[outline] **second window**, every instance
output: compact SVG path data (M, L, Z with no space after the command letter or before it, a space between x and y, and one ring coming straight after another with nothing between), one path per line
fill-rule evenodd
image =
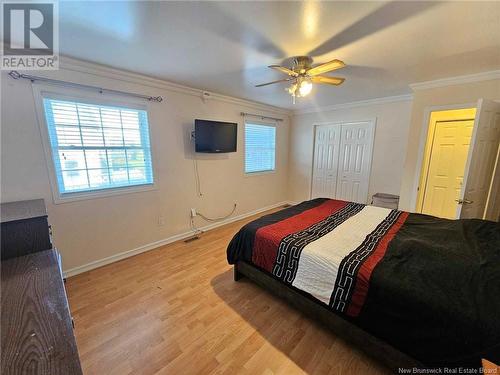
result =
M276 131L276 125L247 122L245 124L245 173L249 174L254 173L275 171Z

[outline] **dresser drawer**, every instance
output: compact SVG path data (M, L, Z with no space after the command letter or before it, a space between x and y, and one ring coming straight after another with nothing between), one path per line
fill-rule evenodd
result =
M1 259L3 260L36 252L51 249L52 245L50 239L48 222L46 217L40 217L31 219L1 224Z
M45 250L51 249L52 245L50 235L50 225L49 227L44 201L40 199L37 200L3 203L1 207L1 259L4 260Z

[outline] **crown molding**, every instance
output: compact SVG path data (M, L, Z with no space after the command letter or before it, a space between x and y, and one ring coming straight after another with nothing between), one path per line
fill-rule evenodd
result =
M271 113L288 116L292 116L292 111L287 109L253 101L229 96L211 92L204 90L182 85L157 78L141 74L115 68L73 58L66 56L61 56L59 69L64 70L78 72L105 78L109 78L124 82L136 84L197 97L204 100L216 100L238 105Z
M409 85L412 90L415 91L442 87L483 81L490 80L500 79L500 70L493 70L495 71L490 71L467 75L458 76L434 80L415 83Z
M413 94L404 94L406 95L390 96L364 100L332 105L317 107L306 108L302 109L294 110L293 114L296 115L332 111L342 109L352 108L365 106L404 101L409 101L413 99Z

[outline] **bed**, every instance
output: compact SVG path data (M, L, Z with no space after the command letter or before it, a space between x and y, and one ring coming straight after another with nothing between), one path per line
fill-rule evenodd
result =
M262 217L245 225L233 238L227 249L228 262L234 265L235 279L246 276L284 298L313 318L331 326L334 331L392 367L479 367L481 358L500 363L500 223L481 220L451 220L343 201L319 198L305 202Z

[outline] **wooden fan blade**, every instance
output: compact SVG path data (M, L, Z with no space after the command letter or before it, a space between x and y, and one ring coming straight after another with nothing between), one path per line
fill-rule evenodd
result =
M315 77L311 77L312 82L317 83L327 84L334 85L338 85L342 84L345 80L344 78L335 77L317 76L313 76Z
M331 61L312 68L307 71L306 74L310 76L313 76L325 73L331 71L339 69L344 67L345 65L343 61L335 59Z
M292 70L285 67L284 67L277 65L270 65L269 68L275 69L281 72L293 77L297 77L298 75L298 73L297 73Z
M255 87L260 87L269 85L279 83L289 81L293 79L291 78L285 78L287 79L283 79L270 82L261 84L255 85Z

